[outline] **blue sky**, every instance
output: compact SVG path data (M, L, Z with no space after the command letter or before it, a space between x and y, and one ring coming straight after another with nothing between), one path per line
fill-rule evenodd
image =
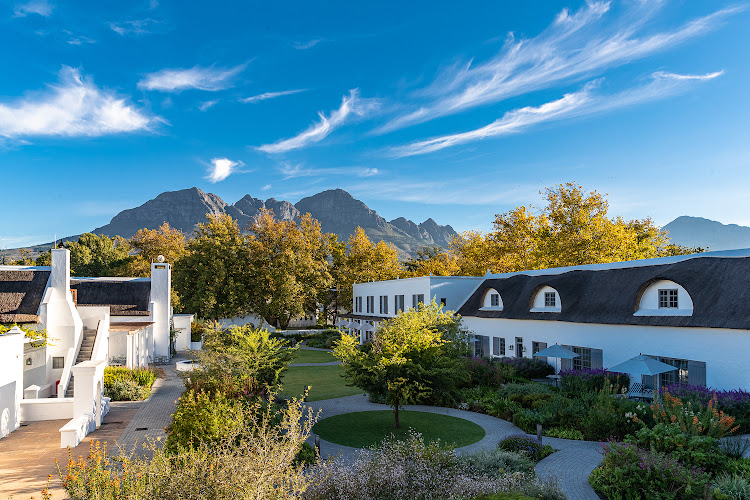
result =
M460 230L489 228L495 214L522 204L539 203L541 188L572 180L609 195L611 213L630 218L651 217L661 225L680 215L703 216L724 222L750 225L750 143L748 121L750 90L750 6L747 2L697 1L383 2L170 2L163 0L124 2L63 2L34 0L0 4L0 42L4 48L0 92L0 178L4 187L0 234L1 247L38 243L100 227L120 210L139 205L163 191L197 186L232 203L244 195L293 201L328 188L344 188L388 219L405 216L419 223L429 217Z

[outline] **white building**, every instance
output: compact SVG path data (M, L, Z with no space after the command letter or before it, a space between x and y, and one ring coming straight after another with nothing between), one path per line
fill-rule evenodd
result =
M464 326L475 334L475 351L477 355L489 357L515 356L530 357L536 352L556 343L567 346L580 356L572 361L562 361L562 368L607 368L642 353L679 368L649 382L659 386L674 383L705 385L719 389L750 388L750 285L750 250L737 250L635 261L486 275L481 278L462 278L478 280L458 305L447 304L462 317ZM378 307L378 296L404 296L409 308L410 295L418 294L410 280L393 280L378 283L355 285L354 317L374 315ZM428 297L442 296L430 290ZM375 296L371 306L366 296Z
M27 338L23 343L23 351L18 358L21 367L20 376L15 361L0 365L0 384L7 378L16 392L19 387L24 401L9 400L12 390L0 386L0 416L5 409L19 408L12 415L14 424L24 421L72 418L67 443L76 443L94 426L99 426L107 403L102 398L102 381L104 366L112 364L143 368L150 363L168 361L171 357L171 330L189 338L192 315L173 315L170 299L171 287L171 269L168 263L152 263L150 278L70 278L70 255L68 249L52 249L51 266L0 266L0 323L16 323L47 331L50 340L46 346L33 347ZM7 344L13 343L13 336L5 333L0 338ZM77 408L87 414L87 418L80 419ZM63 446L67 441L62 428Z
M340 315L341 317L350 319L352 324L350 328L359 332L361 341L370 340L377 324L382 321L395 316L401 311L416 307L420 303L429 303L434 300L437 304L441 304L448 310L457 310L484 279L480 277L446 276L426 276L375 282L355 283L353 287L353 313Z

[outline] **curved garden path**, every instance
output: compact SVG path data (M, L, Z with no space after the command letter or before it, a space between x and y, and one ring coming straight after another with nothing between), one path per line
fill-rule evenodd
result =
M588 477L591 472L602 460L599 442L577 441L544 437L542 443L551 445L557 451L537 464L536 471L539 476L546 479L556 478L570 500L599 500L588 482ZM485 431L485 437L476 443L456 449L457 453L471 453L483 449L496 447L498 442L504 437L515 434L523 434L522 430L508 421L484 414L450 408L416 405L407 405L402 408L408 411L419 411L446 415L461 418L480 425ZM365 394L305 403L307 407L320 412L319 420L341 414L365 411L391 409L386 405L369 402ZM321 456L326 457L339 457L344 460L353 460L360 450L332 443L321 439ZM308 439L309 444L314 445L314 436Z

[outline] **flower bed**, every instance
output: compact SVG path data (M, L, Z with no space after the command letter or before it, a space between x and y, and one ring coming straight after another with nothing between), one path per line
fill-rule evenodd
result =
M147 399L150 394L152 386L157 377L155 370L142 368L130 369L123 367L111 366L113 367L106 367L104 373L104 392L105 396L110 397L112 401L131 401Z

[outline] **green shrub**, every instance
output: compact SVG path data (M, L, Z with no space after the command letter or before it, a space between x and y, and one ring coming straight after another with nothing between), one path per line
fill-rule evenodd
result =
M299 451L296 456L295 461L295 465L310 465L316 463L317 455L315 449L305 441L301 446Z
M463 455L461 459L479 473L489 475L501 475L507 473L530 473L534 471L535 462L526 455L497 448L498 449L485 449L475 453Z
M130 368L115 366L105 367L104 374L104 383L105 387L112 384L116 380L130 380L142 387L146 387L150 388L156 380L156 375L154 371L150 369L142 368L128 369Z
M634 437L629 437L627 441L640 447L652 449L659 452L667 453L673 458L685 464L698 467L711 471L717 471L726 464L726 458L719 450L717 440L708 436L691 436L685 433L679 425L659 423L652 428L645 427L637 431Z
M750 500L750 480L747 476L731 475L722 475L715 479L713 483L713 490L712 492L717 499L726 498L729 500Z
M104 395L114 401L133 401L144 400L148 398L150 394L150 387L142 387L132 380L128 379L115 379L115 380L104 386Z
M536 497L531 497L518 493L494 493L496 494L483 495L472 497L472 500L532 500Z
M173 421L167 429L166 449L173 452L201 445L210 445L219 443L238 433L240 429L245 423L245 415L240 401L236 399L231 399L219 392L212 396L207 393L196 392L188 388L179 398L177 407L173 416Z
M611 442L604 445L605 455L601 465L593 471L588 480L593 488L607 498L618 498L654 500L665 500L701 498L710 477L706 472L699 468L683 464L667 454L649 449L641 449L631 444Z
M521 410L513 414L512 420L513 424L520 428L525 432L530 433L535 433L537 424L544 424L544 417L540 412L533 410L522 408Z
M547 385L536 383L508 383L497 392L503 397L509 398L513 395L521 396L527 396L533 394L552 394L555 392L553 388Z
M603 369L581 369L579 370L563 370L560 372L561 380L561 388L564 393L574 395L584 392L597 392L605 388L611 388L613 392L620 393L627 392L630 385L630 378L628 374L610 373Z
M341 332L338 330L325 330L325 331L310 335L307 340L306 345L310 347L332 349L337 341L341 339Z
M722 472L729 475L738 475L746 477L750 477L750 458L729 458L725 463Z
M577 440L583 440L584 438L583 433L576 429L571 429L559 427L554 427L549 429L545 429L544 433L546 436L564 439Z
M554 451L549 445L543 445L536 439L530 436L520 434L506 437L498 443L498 447L502 450L509 451L527 456L532 460L537 462L550 454Z

